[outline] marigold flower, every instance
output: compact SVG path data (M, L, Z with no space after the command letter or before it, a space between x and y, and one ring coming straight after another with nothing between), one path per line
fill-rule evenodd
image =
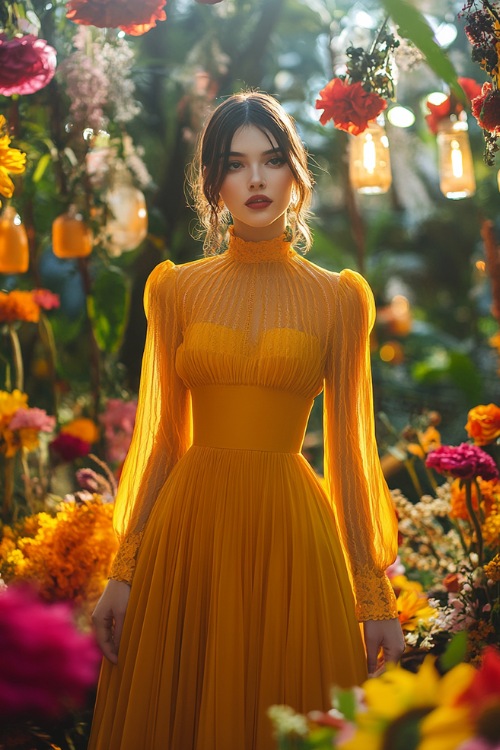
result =
M66 17L76 23L104 28L119 28L128 34L137 36L142 35L154 27L158 21L166 20L166 14L163 9L166 4L166 0L143 0L139 3L135 0L68 0Z
M100 433L98 427L91 419L85 418L77 418L61 427L61 433L74 436L87 443L92 444L99 440Z
M500 407L492 403L485 405L479 405L470 410L468 414L468 420L465 427L468 434L474 441L475 445L486 445L494 441L500 434Z
M38 322L40 314L40 307L34 300L32 292L26 291L17 291L15 290L9 293L0 292L0 322L12 322L17 321Z
M62 603L49 605L41 601L31 588L13 585L0 592L0 641L2 645L2 668L0 672L0 716L10 719L19 717L42 718L58 718L70 711L83 705L89 689L95 684L100 656L93 636L79 632L72 619L71 606Z
M439 473L462 479L470 479L480 477L486 480L499 478L499 472L492 458L477 446L465 443L455 446L441 446L429 454L426 459L426 465Z
M495 514L488 517L482 526L481 529L484 542L492 549L498 548L500 545L500 515Z
M26 154L16 148L10 147L11 139L6 132L6 128L7 122L4 116L0 114L0 194L7 198L11 198L14 191L14 184L9 175L12 174L20 174L24 172L26 161Z
M497 509L500 498L500 482L496 479L487 481L480 479L478 481L481 497L481 502L483 511L486 517ZM459 518L465 520L470 520L466 504L466 496L465 487L460 486L460 481L456 480L451 485L451 505L450 516L453 518ZM471 495L473 510L478 511L479 509L478 496L475 483L471 484Z
M31 94L45 87L51 80L55 73L57 61L56 51L43 39L38 38L30 34L20 37L8 38L6 34L0 34L0 94L6 96Z
M339 78L334 78L320 91L319 98L315 104L316 109L324 109L323 113L319 120L324 126L331 118L336 128L346 131L354 135L358 135L368 128L369 121L375 119L387 106L387 102L375 93L366 91L360 82L348 83Z
M491 580L495 582L500 582L500 552L491 561L484 566L484 573L487 579Z

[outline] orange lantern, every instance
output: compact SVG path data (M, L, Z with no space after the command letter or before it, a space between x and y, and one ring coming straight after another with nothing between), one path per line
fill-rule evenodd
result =
M77 212L76 206L71 205L66 213L61 215L54 220L52 227L52 248L55 255L61 258L75 258L88 256L92 250L93 238L91 230L85 223L81 214Z
M23 273L28 270L29 262L29 249L27 233L15 208L11 206L6 206L0 217L0 273L7 274Z
M130 173L124 168L118 168L115 174L111 186L106 195L106 200L110 214L105 229L109 239L107 249L109 254L114 257L119 256L123 252L134 250L147 237L148 225L148 216L145 197L143 193L133 185Z

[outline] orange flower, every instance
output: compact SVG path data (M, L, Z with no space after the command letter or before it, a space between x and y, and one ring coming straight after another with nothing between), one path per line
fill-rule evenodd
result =
M331 118L336 128L346 131L354 135L358 135L367 129L369 121L375 119L387 106L387 102L375 93L366 91L360 82L348 83L339 78L334 78L320 91L319 98L315 104L316 109L324 109L323 113L319 120L324 126Z
M476 445L486 445L490 443L500 436L500 408L491 402L489 405L479 405L470 410L468 414L468 420L465 429Z
M0 292L0 322L26 321L29 322L38 322L40 314L40 307L35 301L31 292L25 291L13 291L9 293Z
M68 423L61 428L61 432L80 439L87 443L92 444L98 441L100 434L99 429L95 423L91 419L85 418L77 418Z
M480 490L482 503L482 509L486 518L500 506L500 483L498 479L488 481L479 479L478 482ZM460 480L455 480L451 486L451 507L450 516L453 518L459 518L465 520L470 520L466 505L465 486L460 487ZM477 491L474 482L471 487L472 506L475 511L479 511Z
M143 0L139 2L135 0L70 0L67 4L67 18L78 24L96 26L102 28L119 28L128 34L137 36L145 33L155 26L157 21L162 21L166 19L166 14L163 9L166 4L166 0Z
M410 443L407 447L408 452L422 459L424 459L428 453L441 445L441 437L439 431L432 425L423 432L417 431L418 443Z

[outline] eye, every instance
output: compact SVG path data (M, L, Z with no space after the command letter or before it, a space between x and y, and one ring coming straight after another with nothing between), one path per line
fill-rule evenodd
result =
M275 156L277 157L272 157L268 162L269 165L274 166L280 166L286 163L285 159L281 158L283 157Z
M227 171L235 171L239 170L242 166L242 163L238 161L229 161L227 165Z

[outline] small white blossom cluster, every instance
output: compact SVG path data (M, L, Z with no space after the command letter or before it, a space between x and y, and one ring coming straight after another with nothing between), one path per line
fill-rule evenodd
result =
M268 710L268 715L274 725L276 736L281 737L291 735L296 735L302 737L306 737L309 732L309 727L307 719L304 715L296 713L291 707L284 705L273 705Z

